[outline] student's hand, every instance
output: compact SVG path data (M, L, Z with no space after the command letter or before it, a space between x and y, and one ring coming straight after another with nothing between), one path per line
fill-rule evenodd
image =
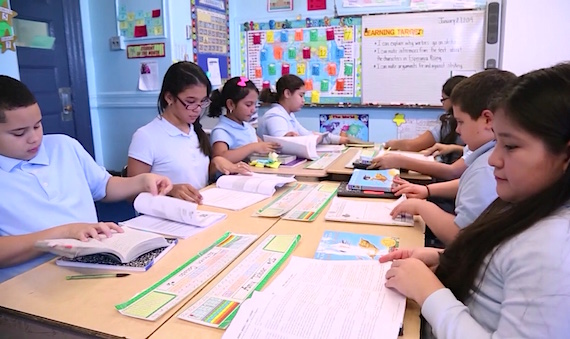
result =
M390 215L394 218L401 214L405 214L420 215L422 207L424 207L426 203L429 204L427 201L418 199L408 199L398 205L391 211Z
M410 258L406 259L393 261L392 266L386 273L386 287L393 288L405 296L416 301L421 307L426 299L434 292L445 287L443 285L428 266L420 260L415 258Z
M435 156L448 154L457 151L457 147L453 147L457 145L451 145L439 143L437 143L432 146L424 150L420 151L420 153L426 156L430 156L431 155L435 157Z
M389 148L395 150L399 150L401 147L401 140L390 140L384 143L384 148L387 149Z
M278 143L272 142L257 142L256 145L255 152L263 154L266 154L272 152L278 151L281 147Z
M170 192L173 186L169 178L159 175L151 173L146 173L136 176L141 179L138 180L141 186L140 192L148 192L154 195L165 195Z
M402 196L400 195L405 194L407 198L424 199L428 198L428 190L426 186L422 185L412 184L402 179L398 178L394 178L394 184L395 184L392 188L392 192L397 196Z
M298 136L300 135L296 132L294 131L290 131L288 132L283 136L287 137L291 137Z
M426 265L431 268L435 267L439 264L439 260L442 250L434 248L428 247L420 248L408 249L399 249L382 256L378 259L380 263L384 263L390 261L412 258L417 259L421 261Z
M187 201L193 202L197 204L201 204L203 199L202 195L200 194L199 190L188 184L175 184L169 194L170 196Z
M101 222L97 223L73 223L60 226L62 233L62 238L66 238L77 239L81 241L88 241L89 238L93 238L99 240L102 238L98 235L103 234L107 237L111 237L113 232L114 231L118 233L124 233L123 229L116 224L111 222Z
M402 162L403 156L396 154L390 154L388 151L386 154L373 158L370 165L367 169L385 169L400 168Z
M243 162L239 162L234 164L225 158L220 156L216 156L210 161L215 165L216 170L223 174L227 175L232 174L236 174L251 175L251 171L249 165Z

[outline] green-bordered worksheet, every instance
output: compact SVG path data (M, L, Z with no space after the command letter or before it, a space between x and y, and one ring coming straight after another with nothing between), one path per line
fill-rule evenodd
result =
M126 302L114 306L121 314L141 319L153 321L159 318L203 284L208 282L231 263L257 239L258 235L240 234L226 232L222 237L152 286L138 294Z
M215 328L226 328L232 320L240 305L244 301L256 290L261 290L268 280L283 263L291 253L300 239L300 235L268 235L264 240L203 297L194 303L177 317L181 319Z

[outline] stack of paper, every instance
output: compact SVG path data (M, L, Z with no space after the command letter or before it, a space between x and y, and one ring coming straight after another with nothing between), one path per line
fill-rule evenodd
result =
M240 210L272 196L275 192L275 187L280 187L288 183L297 181L292 177L286 177L269 174L259 174L255 173L249 176L243 175L226 175L222 176L217 180L216 187L201 192L203 199L203 204L216 207L233 210Z
M384 338L396 339L403 319L406 301L404 296L385 287L385 276L392 263L379 264L375 261L330 261L293 257L288 266L265 291L254 293L251 299L242 304L236 316L222 338L321 338L325 339L344 338L357 338L361 339Z

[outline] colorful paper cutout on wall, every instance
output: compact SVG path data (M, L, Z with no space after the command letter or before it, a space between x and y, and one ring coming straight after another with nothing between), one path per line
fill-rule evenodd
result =
M125 0L115 0L118 2L117 9L117 18L118 34L128 39L133 39L153 37L164 37L164 27L162 4L160 0L145 1Z
M17 37L13 35L13 18L18 15L16 12L11 10L8 5L8 1L4 1L0 3L0 47L1 53L5 53L8 50L16 51L15 42Z
M360 50L359 41L355 37L360 36L360 18L349 19L325 19L313 20L309 19L292 21L260 23L245 23L242 27L241 44L242 72L249 78L261 89L264 82L268 81L273 88L281 76L287 74L295 74L304 80L306 92L305 103L317 104L360 103L361 90L360 86L361 78L360 69L355 69L354 65L360 65ZM347 31L351 32L347 40ZM250 29L257 26L257 30Z
M402 113L396 113L394 116L393 120L392 120L398 127L402 124L406 122L405 117L406 116Z

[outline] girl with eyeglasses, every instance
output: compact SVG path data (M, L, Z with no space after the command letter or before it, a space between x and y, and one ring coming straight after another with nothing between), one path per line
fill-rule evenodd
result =
M164 77L158 100L158 116L151 122L137 130L133 136L129 149L128 156L127 175L132 176L142 173L156 173L169 177L174 185L169 195L197 203L201 203L202 197L199 190L207 185L217 170L225 174L236 173L249 173L249 166L244 163L233 163L222 157L213 155L207 135L204 131L200 122L201 112L210 105L211 83L203 70L197 65L191 62L178 62L169 67Z
M442 96L440 100L443 106L445 112L439 117L440 123L439 125L413 139L409 139L391 140L385 143L385 147L397 150L418 152L425 150L425 155L442 155L442 163L450 164L456 161L461 155L464 144L458 135L455 131L457 124L453 116L452 106L449 98L454 87L467 77L463 76L453 76L446 81L442 88Z
M229 79L224 85L222 89L213 91L210 97L212 102L209 108L209 117L220 117L218 124L213 128L210 137L214 156L222 156L233 162L241 161L247 158L253 153L258 153L265 154L275 151L279 149L279 144L270 142L263 142L256 134L254 127L247 122L251 120L252 115L257 111L257 104L259 91L253 82L242 76Z

